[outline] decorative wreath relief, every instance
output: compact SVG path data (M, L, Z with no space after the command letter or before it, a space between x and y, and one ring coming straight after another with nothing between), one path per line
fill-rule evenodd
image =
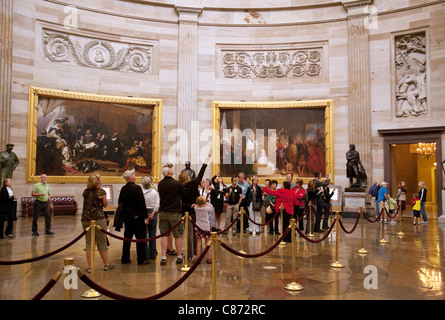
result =
M149 46L136 45L92 39L65 34L47 30L43 30L43 49L45 58L53 62L59 62L79 65L82 66L107 70L113 70L143 73L152 73L152 48Z

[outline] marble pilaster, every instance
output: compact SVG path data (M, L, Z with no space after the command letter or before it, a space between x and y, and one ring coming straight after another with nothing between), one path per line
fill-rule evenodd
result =
M0 110L1 114L0 119L0 144L1 150L4 150L6 144L10 142L11 103L12 68L13 20L13 0L0 0L0 80Z
M369 12L366 7L371 4L373 0L351 0L342 2L344 6L348 11L348 44L349 102L349 144L356 144L356 148L360 153L360 157L368 176L368 186L372 179L371 175L372 159L372 143L371 120L370 89L370 69L369 46Z
M178 89L177 102L178 106L177 110L177 128L188 135L187 137L181 136L181 143L176 144L181 148L185 148L188 150L180 150L179 157L180 155L179 164L182 165L187 161L191 161L192 167L198 163L199 149L199 143L193 142L192 135L193 127L198 119L197 109L197 84L198 30L198 17L203 8L187 7L176 7L179 17L178 48ZM185 144L186 139L188 143Z

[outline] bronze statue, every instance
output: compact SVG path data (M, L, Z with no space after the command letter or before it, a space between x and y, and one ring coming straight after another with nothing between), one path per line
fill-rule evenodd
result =
M6 145L6 151L2 151L0 154L0 172L1 182L3 183L4 179L9 178L13 179L12 178L13 172L19 164L19 160L17 156L12 150L14 146L14 145L10 143Z
M191 169L190 165L190 161L186 161L185 166L186 166L185 169L181 170L181 173L185 171L187 172L190 178L190 180L194 180L196 178L196 174L194 170L192 169Z
M350 187L361 188L367 188L367 176L360 159L359 152L355 150L355 144L350 144L350 148L346 155L347 162L346 166L347 176L350 182ZM356 178L356 184L353 183L354 178Z

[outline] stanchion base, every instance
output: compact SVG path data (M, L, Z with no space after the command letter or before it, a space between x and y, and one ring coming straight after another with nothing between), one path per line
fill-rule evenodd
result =
M286 246L286 242L283 241L282 240L278 246L281 247Z
M343 268L346 266L338 261L334 261L336 262L331 263L330 267L335 268Z
M369 254L370 252L370 251L363 248L360 249L356 251L358 254Z
M247 254L244 250L240 250L239 253L243 254Z
M96 298L101 296L103 294L101 294L95 290L94 289L90 289L88 290L82 294L82 297L85 298Z
M180 271L186 272L189 271L190 267L189 267L186 265L185 265L181 267Z
M400 237L404 237L405 235L405 233L401 231L396 234Z
M307 235L306 233L306 237L310 238L314 238L315 236L316 235L312 233L308 233Z
M384 245L388 244L390 241L383 238L384 239L379 240L378 243Z
M300 291L304 289L304 287L298 283L294 282L293 282L286 284L284 288L287 290L292 291Z

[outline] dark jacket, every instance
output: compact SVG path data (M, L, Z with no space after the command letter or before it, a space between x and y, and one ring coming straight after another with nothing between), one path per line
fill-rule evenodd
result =
M250 194L252 201L252 203L262 203L262 190L260 186L258 184L256 187L256 195L254 200L253 196L254 192L254 188L252 184L249 188L250 190Z
M14 202L14 197L9 197L9 194L6 187L4 185L1 189L0 194L0 212L3 213L8 213L12 211L13 210Z
M127 184L123 186L120 192L118 203L119 205L123 205L122 212L124 222L135 218L143 220L143 219L147 218L147 214L146 210L145 201L141 187L133 182L127 182Z
M427 200L427 189L423 187L419 190L419 196L421 203L426 202Z
M191 205L195 203L198 196L200 196L198 188L199 188L202 179L205 171L207 167L207 164L203 164L199 172L197 177L195 179L188 182L182 186L183 192L181 197L182 203L182 213L189 212L190 215L195 214L194 209L191 208Z
M173 178L169 176L165 176L159 183L158 186L158 190L160 198L160 203L159 212L182 212L181 200L181 196L183 192L181 185L178 181Z

